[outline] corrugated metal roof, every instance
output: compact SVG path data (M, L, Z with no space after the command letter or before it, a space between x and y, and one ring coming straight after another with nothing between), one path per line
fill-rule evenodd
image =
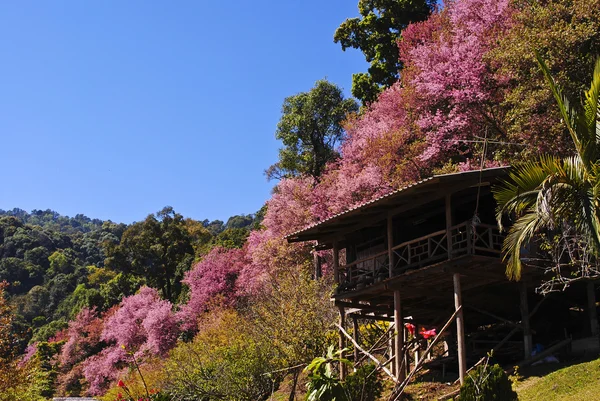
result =
M326 225L332 221L341 220L345 216L356 211L369 208L369 207L383 202L387 199L393 197L407 191L407 190L425 185L434 181L444 181L458 177L473 178L473 175L477 177L481 174L487 178L490 176L497 176L504 175L509 167L503 167L489 168L481 171L477 170L439 175L435 175L405 186L373 199L356 205L346 210L331 216L328 218L309 225L295 232L286 235L284 239L290 240L307 231Z

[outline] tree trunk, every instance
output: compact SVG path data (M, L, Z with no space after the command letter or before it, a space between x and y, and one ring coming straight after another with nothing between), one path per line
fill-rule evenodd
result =
M294 401L295 397L295 393L298 379L300 374L300 369L296 369L293 374L292 385L288 401Z

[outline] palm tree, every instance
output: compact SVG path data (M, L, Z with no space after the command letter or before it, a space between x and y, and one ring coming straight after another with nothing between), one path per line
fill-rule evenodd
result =
M575 146L576 154L565 159L552 156L542 156L539 160L529 161L514 167L509 174L509 179L493 191L497 204L497 221L502 231L503 227L502 219L504 215L516 217L516 221L509 229L503 244L504 260L507 264L506 274L510 279L519 280L521 276L521 248L537 235L546 230L558 230L568 227L588 241L594 255L600 255L600 112L599 105L600 83L600 57L596 62L591 84L581 105L573 106L564 96L552 77L548 68L536 51L536 58L548 82L559 107L563 120Z

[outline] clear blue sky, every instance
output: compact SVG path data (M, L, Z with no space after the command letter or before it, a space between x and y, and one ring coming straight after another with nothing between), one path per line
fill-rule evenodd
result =
M224 220L231 215L256 212L269 197L272 186L263 175L263 170L276 161L279 143L273 138L283 98L311 88L316 80L326 77L349 93L352 73L366 70L367 66L360 51L345 51L332 41L334 30L345 18L357 16L357 0L251 1L21 1L0 2L0 138L2 171L0 195L0 209L51 209L70 216L81 213L91 217L123 222L137 221L169 204L186 217Z

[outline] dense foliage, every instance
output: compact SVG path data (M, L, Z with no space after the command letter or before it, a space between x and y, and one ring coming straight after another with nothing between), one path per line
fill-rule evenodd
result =
M282 108L282 116L277 127L276 138L282 141L284 147L279 150L279 161L265 171L269 179L278 178L287 178L305 175L318 179L327 163L331 162L338 157L337 148L343 138L343 132L342 123L348 114L359 110L356 102L352 99L345 99L341 89L335 85L325 80L319 80L310 91L297 94L285 99Z
M381 90L391 86L398 80L398 74L402 67L402 63L398 56L397 42L403 30L411 23L421 21L427 18L433 9L435 2L428 0L409 1L395 0L374 1L370 0L359 0L358 6L360 17L350 18L344 21L336 30L334 36L334 41L342 46L343 51L349 48L359 49L364 53L366 61L371 63L367 73L358 73L353 75L352 94L364 104L369 104L376 100Z
M490 365L486 363L479 366L470 373L461 387L459 397L460 401L518 401L517 393L512 389L512 385L508 376L498 364Z

